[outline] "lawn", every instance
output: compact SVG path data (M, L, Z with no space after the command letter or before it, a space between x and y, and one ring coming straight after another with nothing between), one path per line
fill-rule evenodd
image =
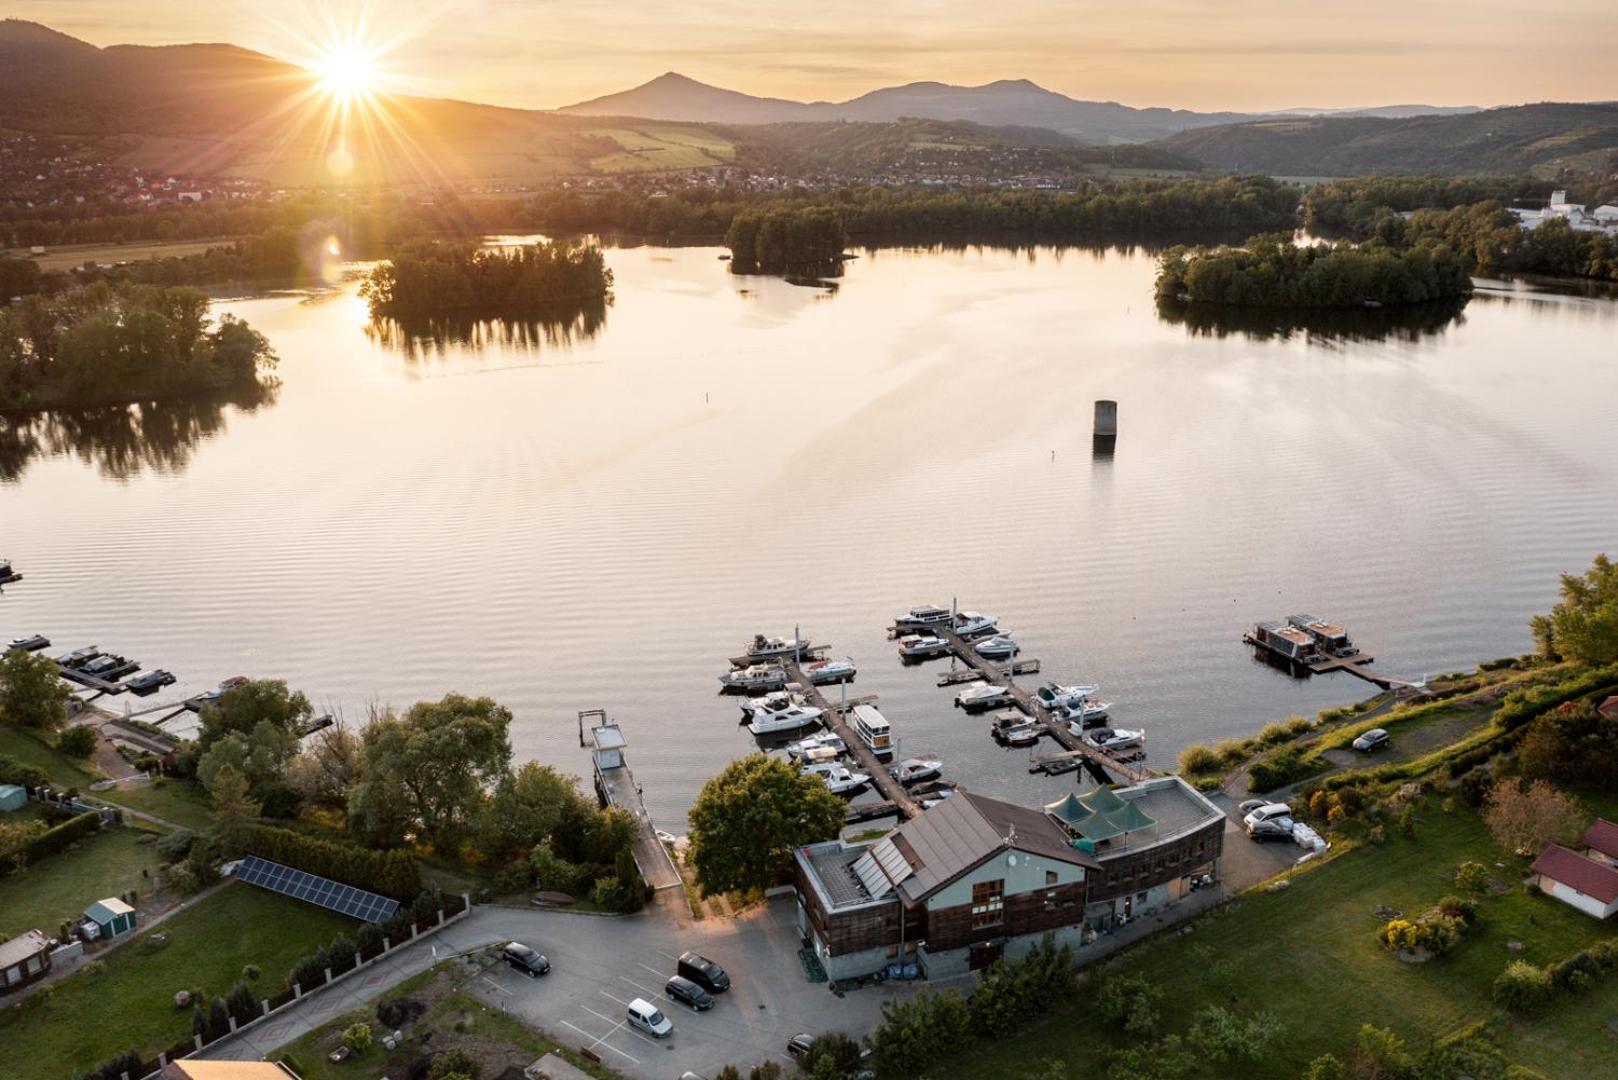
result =
M303 1080L352 1080L356 1076L406 1076L414 1059L423 1052L421 1035L431 1032L429 1045L435 1053L462 1047L474 1053L482 1067L479 1075L493 1076L505 1065L525 1066L547 1053L559 1053L594 1076L610 1080L620 1075L599 1064L586 1062L554 1040L461 991L459 987L484 965L464 962L448 962L414 976L370 1005L340 1016L270 1056L276 1059L291 1059ZM402 1029L406 1035L406 1046L390 1053L379 1043L382 1030L375 1006L408 997L425 1008L425 1014ZM341 1032L358 1021L369 1024L377 1038L369 1049L340 1063L331 1063L327 1055L341 1044Z
M1514 888L1480 901L1481 928L1449 955L1419 966L1399 963L1375 941L1380 904L1414 915L1453 889L1449 876L1459 861L1477 859L1492 867L1502 858L1477 816L1463 809L1445 813L1429 797L1412 841L1395 836L1382 846L1368 845L1294 878L1289 889L1246 896L1193 924L1191 930L1126 952L1104 970L1138 972L1165 988L1161 1031L1185 1033L1196 1010L1214 1003L1245 1013L1274 1012L1285 1033L1253 1076L1296 1078L1319 1053L1348 1054L1363 1022L1391 1028L1417 1048L1480 1020L1494 1021L1503 1048L1551 1076L1593 1075L1591 1061L1615 1052L1597 994L1561 999L1549 1009L1555 1024L1509 1020L1489 1002L1491 982L1512 958L1543 964L1560 958L1612 932L1564 904ZM1048 1058L1062 1059L1070 1071L1095 1071L1124 1040L1097 1021L1087 1003L1095 991L1088 987L1073 1006L1054 1010L1015 1038L976 1049L950 1063L949 1074L1023 1078ZM1495 872L1513 887L1522 875L1523 860L1511 860ZM1598 994L1611 1003L1618 980L1610 980ZM1505 948L1512 939L1524 943L1520 954Z
M148 814L183 827L198 830L210 828L213 822L213 811L209 797L199 785L171 779L164 779L159 782L124 785L104 791L91 793L98 800Z
M77 916L93 901L132 889L143 895L152 890L160 863L153 844L140 842L145 833L130 827L110 828L81 841L74 847L43 859L23 871L0 878L0 935L14 935L35 928L52 935L64 919Z
M63 1078L131 1047L150 1057L190 1033L191 1011L174 1007L173 994L184 987L216 995L227 993L247 964L257 964L263 973L254 988L264 997L280 991L287 972L299 956L343 933L352 935L358 924L351 919L247 885L233 883L155 928L170 939L164 948L150 947L150 931L104 955L99 972L89 966L27 1001L21 1009L0 1013L0 1076Z
M27 765L32 765L43 769L52 783L64 788L76 787L84 788L101 777L90 766L76 762L57 751L54 747L32 733L12 727L0 726L0 755L12 757Z

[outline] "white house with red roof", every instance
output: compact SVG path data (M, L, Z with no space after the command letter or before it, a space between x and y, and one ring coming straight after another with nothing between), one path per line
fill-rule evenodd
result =
M1550 844L1530 867L1542 892L1599 919L1606 919L1618 911L1618 868L1609 863L1556 844Z

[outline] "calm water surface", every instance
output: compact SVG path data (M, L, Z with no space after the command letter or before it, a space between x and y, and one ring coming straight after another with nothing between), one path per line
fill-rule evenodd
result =
M1154 762L1166 766L1183 743L1250 732L1268 719L1359 699L1369 686L1342 674L1300 683L1253 660L1238 639L1251 620L1304 610L1342 620L1392 675L1421 676L1527 648L1527 616L1552 602L1556 577L1618 543L1618 303L1488 282L1462 316L1435 329L1366 337L1194 333L1155 315L1148 255L1073 251L867 252L831 290L729 275L712 248L611 250L617 298L598 325L412 349L372 327L353 289L222 303L267 334L282 358L278 399L251 410L157 415L111 434L42 426L37 454L13 445L0 488L0 549L28 576L0 597L0 635L46 632L60 651L93 642L178 673L174 698L236 673L282 677L350 717L454 690L492 695L513 709L516 754L588 773L576 736L576 710L604 706L624 724L652 813L675 832L703 780L752 744L715 678L750 633L803 631L861 662L857 693L878 693L907 753L933 753L976 791L1033 802L1074 782L1026 776L1023 752L1003 752L932 683L938 668L902 669L883 633L889 616L913 603L951 601L997 614L1052 675L1101 682L1121 725L1146 727ZM1118 399L1122 433L1112 459L1091 456L1091 401Z

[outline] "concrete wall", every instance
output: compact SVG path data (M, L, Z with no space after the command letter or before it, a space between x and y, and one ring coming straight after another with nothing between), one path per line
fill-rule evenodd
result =
M959 880L936 893L927 902L928 911L937 911L971 904L974 884L1004 878L1006 896L1047 889L1046 874L1050 870L1057 874L1057 886L1084 881L1084 868L1072 864L1015 851L1015 865L1009 865L1006 854L997 855Z

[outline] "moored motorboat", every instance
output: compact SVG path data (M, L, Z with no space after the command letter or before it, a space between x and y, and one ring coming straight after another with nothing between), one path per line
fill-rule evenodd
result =
M838 751L826 746L812 748L806 751L797 759L802 765L833 764L838 763L842 756Z
M978 640L973 644L973 648L979 655L989 659L1008 659L1016 655L1020 651L1020 647L1008 633L1001 633Z
M864 787L870 779L867 774L853 771L843 765L831 764L809 765L799 771L801 775L818 777L832 793L841 795L852 793Z
M779 663L759 663L735 669L719 677L719 681L728 689L736 689L749 691L766 690L778 690L786 684L786 674L784 669Z
M995 740L1003 745L1014 747L1032 745L1041 737L1042 731L1037 723L1018 710L1008 710L996 714L991 724L991 735Z
M1142 750L1144 746L1145 736L1144 730L1119 729L1103 727L1082 731L1075 731L1086 744L1110 754L1122 754Z
M984 709L1010 703L1013 699L1010 691L1006 688L982 681L978 681L968 685L957 693L955 701L956 706L967 710Z
M946 640L931 632L906 635L899 639L897 649L903 659L919 659L946 655L951 648Z
M777 703L777 707L763 707L755 709L751 719L746 726L753 735L762 735L785 731L797 730L817 722L822 714L822 709L790 700Z
M992 615L969 611L960 611L953 616L950 627L960 637L967 639L994 633L997 619Z
M909 612L894 619L894 626L900 629L922 629L950 622L952 613L950 609L934 605L918 605L911 608Z
M156 669L136 676L126 681L125 687L138 695L153 692L176 681L176 677L166 670Z
M1065 685L1052 681L1040 686L1036 692L1037 701L1048 709L1055 710L1086 700L1099 691L1099 685Z
M803 666L802 671L812 684L817 685L849 681L853 680L857 671L855 663L850 656L839 659L829 659L817 661Z
M745 650L745 656L751 660L778 659L796 656L811 650L811 645L807 639L795 638L771 637L761 634L756 634Z
M70 668L79 668L102 655L101 650L96 646L90 646L71 651L55 658L58 664Z
M811 751L821 749L829 749L836 753L846 752L847 746L842 737L833 731L826 730L790 743L784 748L790 758L801 759Z
M891 776L903 785L915 784L939 778L943 769L942 762L931 759L908 758L887 769Z
M797 684L792 684L789 688L769 692L761 697L741 699L740 707L744 716L750 717L760 709L777 709L786 704L807 704L806 700L798 690L802 688Z
M50 639L42 635L35 635L12 639L8 646L8 651L19 651L32 652L48 648L51 644Z
M1052 710L1052 716L1057 720L1086 727L1093 727L1105 722L1113 703L1084 700Z

